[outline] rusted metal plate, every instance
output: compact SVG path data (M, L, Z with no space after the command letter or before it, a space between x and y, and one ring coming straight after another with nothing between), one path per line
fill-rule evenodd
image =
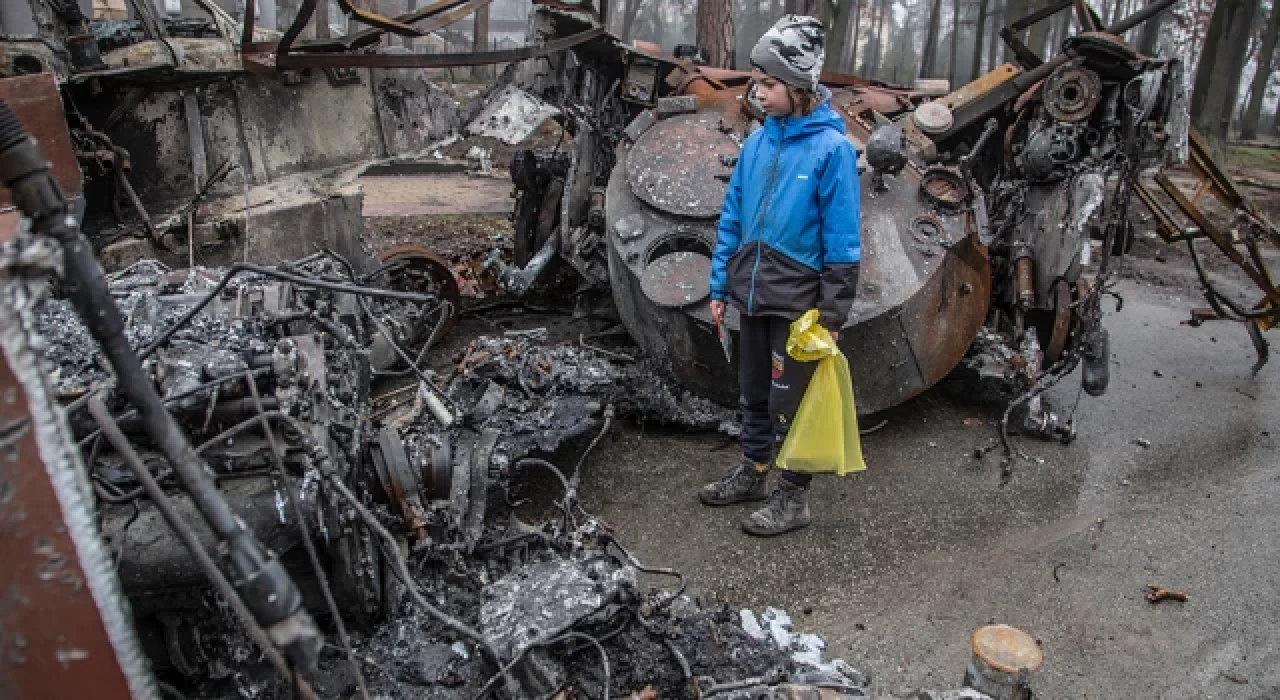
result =
M982 96L987 94L1000 85L1010 80L1023 71L1012 63L1005 63L938 100L939 103L949 108L953 112L973 102Z
M16 115L29 134L37 141L44 156L50 161L53 174L67 197L78 197L82 191L82 176L73 150L63 107L54 74L47 72L10 78L0 78L0 97ZM0 208L11 206L12 202L7 188L0 188Z
M661 256L647 266L640 277L641 287L646 296L660 306L675 308L686 306L706 299L709 295L710 257L691 251L678 251Z
M626 170L629 182L636 196L651 206L673 214L706 219L719 216L732 167L726 163L735 161L739 151L738 145L718 129L719 117L714 112L682 115L663 120L642 135L628 156Z
M29 398L5 356L0 354L0 559L5 565L0 568L0 698L81 698L126 699L131 697L125 674L119 663L63 515L62 507L37 443L35 419L28 407Z
M385 280L390 288L432 295L453 305L449 317L439 331L442 338L452 328L461 309L461 296L456 276L449 264L437 254L426 248L413 244L399 244L384 251L378 256L387 269L387 273L375 280Z

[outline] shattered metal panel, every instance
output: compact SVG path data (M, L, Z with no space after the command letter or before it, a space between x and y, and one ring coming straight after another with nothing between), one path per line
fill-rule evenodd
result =
M486 136L498 139L509 145L515 145L526 139L545 121L560 114L560 109L514 85L508 85L488 102L482 110L466 127L466 132L473 136Z
M513 657L535 642L545 642L566 631L581 619L598 611L618 593L620 586L633 586L636 573L631 567L617 568L600 559L593 565L558 558L539 562L514 571L486 588L480 610L481 627L507 657Z

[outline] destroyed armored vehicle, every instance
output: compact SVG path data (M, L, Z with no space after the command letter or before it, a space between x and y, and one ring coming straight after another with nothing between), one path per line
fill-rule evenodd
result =
M863 259L857 298L839 340L850 361L859 413L873 413L900 404L962 367L1003 383L1016 396L1028 393L1047 376L1063 376L1085 359L1084 388L1093 395L1107 388L1106 341L1098 299L1105 293L1111 255L1124 253L1133 235L1126 216L1133 185L1142 170L1164 164L1186 139L1180 60L1141 56L1119 36L1170 6L1164 1L1105 29L1088 4L1062 1L1002 33L1017 59L948 94L931 94L847 76L823 74L831 99L860 155ZM708 273L721 203L742 142L762 121L748 73L713 69L628 48L606 34L523 67L509 86L469 126L470 132L518 139L538 120L554 114L568 133L561 148L520 152L511 167L519 198L515 216L517 263L528 267L504 272L511 288L522 291L556 253L582 275L585 286L610 290L618 312L639 346L666 360L680 382L727 403L736 397L736 370L723 359L709 315ZM1084 32L1067 39L1059 53L1047 63L1020 43L1016 31L1063 11L1075 11ZM593 26L585 14L541 12L536 27L548 36L581 36ZM1069 438L1072 428L1034 404L1028 418L1044 436Z

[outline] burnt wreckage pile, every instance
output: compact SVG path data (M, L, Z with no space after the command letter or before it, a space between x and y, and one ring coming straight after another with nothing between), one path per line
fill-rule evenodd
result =
M110 276L108 289L127 320L125 334L166 405L213 474L220 495L298 583L305 610L330 612L345 646L348 625L364 633L348 667L340 653L323 653L313 684L322 697L355 690L412 695L411 687L433 686L433 697L473 697L484 688L530 698L573 687L593 698L651 687L662 696L756 697L778 686L825 688L846 697L865 697L867 679L841 662L824 662L819 640L782 641L744 629L736 612L704 605L686 592L679 573L638 562L576 499L582 464L617 416L702 428L731 427L726 411L655 380L651 368L586 344L546 345L533 333L476 339L445 377L418 365L453 313L449 303L430 295L406 299L368 284L389 276L386 267L359 277L338 256L322 252L280 268L170 269L147 260ZM38 309L37 325L47 339L52 384L68 403L68 416L100 505L101 524L145 646L165 680L204 692L266 697L292 692L266 666L223 599L209 591L207 575L128 462L136 458L161 488L163 501L207 549L215 543L196 527L197 506L173 485L174 475L134 410L114 391L112 374L68 301L53 299ZM536 471L550 476L559 491L554 518L528 525L515 516L517 477ZM577 437L591 442L568 474L543 458ZM645 589L641 574L668 578L678 589ZM111 432L126 436L131 449L117 451Z

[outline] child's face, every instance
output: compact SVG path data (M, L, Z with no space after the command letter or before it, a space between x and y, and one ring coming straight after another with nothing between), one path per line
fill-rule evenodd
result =
M753 74L755 81L755 92L757 100L768 116L782 117L791 115L795 109L788 92L786 84L756 69Z

